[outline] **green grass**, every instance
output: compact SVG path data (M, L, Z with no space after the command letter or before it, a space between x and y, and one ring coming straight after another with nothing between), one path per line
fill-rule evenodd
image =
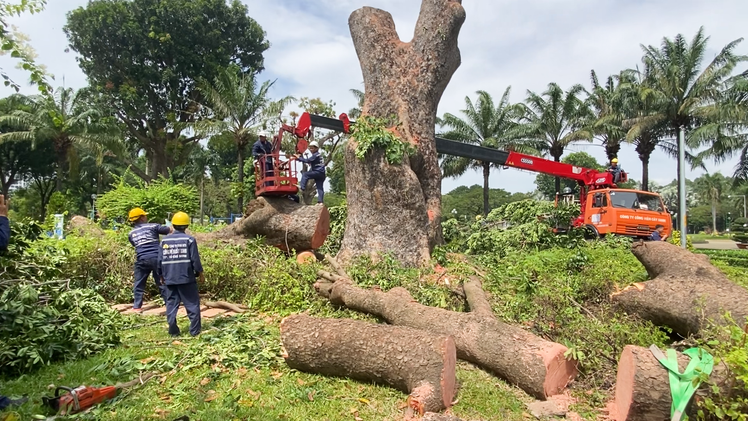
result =
M391 388L344 379L308 374L289 369L278 354L280 343L277 318L253 316L237 323L264 323L271 334L265 339L268 350L276 353L269 363L237 368L226 368L216 364L187 369L177 368L171 373L169 362L181 361L187 350L203 348L203 335L198 338L180 338L175 342L167 334L165 325L156 318L137 319L140 323L153 324L126 331L123 335L124 345L88 359L51 365L35 373L0 383L3 394L12 396L29 395L31 401L15 410L23 421L36 414L49 414L41 405L41 397L52 395L49 385L62 385L74 387L81 385L103 386L132 380L143 367L160 369L165 373L152 379L144 385L123 392L112 402L101 404L87 414L74 418L103 420L172 419L185 415L203 421L243 419L260 420L351 420L357 417L366 420L390 420L403 419L402 408L407 396ZM527 395L468 363L458 362L457 375L461 385L454 413L466 419L486 419L525 420L525 403L533 400ZM204 323L204 333L214 327L214 322ZM186 330L187 320L183 318L181 325ZM61 416L58 420L73 419ZM182 364L190 365L188 359Z
M696 242L712 240L731 240L731 236L726 234L724 235L701 234L689 234L688 236L692 241Z

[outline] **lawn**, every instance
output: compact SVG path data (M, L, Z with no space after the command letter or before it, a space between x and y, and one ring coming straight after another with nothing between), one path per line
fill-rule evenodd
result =
M688 237L694 242L701 242L711 240L732 240L730 235L723 235L701 234L689 234Z
M88 413L77 417L60 417L56 419L93 419L102 420L173 419L186 415L191 419L205 421L234 420L391 420L402 419L406 395L391 388L344 379L332 378L298 372L287 367L280 356L279 317L242 315L231 320L209 321L204 326L204 333L198 338L183 337L173 341L167 334L165 324L159 317L128 316L134 326L123 333L123 344L89 359L51 365L33 374L2 383L3 394L14 396L27 394L32 400L16 410L20 420L30 419L37 414L50 414L41 405L41 397L53 394L52 385L78 386L82 385L103 386L131 380L143 372L154 370L161 373L144 384L122 392L114 401L100 405ZM495 419L510 420L526 420L525 404L534 399L468 363L459 362L457 374L461 385L453 413L467 420ZM236 355L217 342L218 332L225 333L237 326L254 326L252 333L260 347L254 350L237 348L238 352L248 351L254 355ZM254 364L233 364L230 360L237 357L254 360ZM181 318L184 330L188 319ZM177 361L180 367L171 370Z

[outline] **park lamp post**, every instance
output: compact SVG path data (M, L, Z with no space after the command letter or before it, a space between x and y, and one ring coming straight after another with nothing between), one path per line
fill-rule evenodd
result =
M748 214L747 209L748 208L746 200L746 195L728 195L728 198L737 197L741 197L743 198L744 206L744 218L748 218Z

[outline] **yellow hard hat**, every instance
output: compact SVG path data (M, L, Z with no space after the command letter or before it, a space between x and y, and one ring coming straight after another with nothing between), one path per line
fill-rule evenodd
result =
M610 161L613 163L618 163L618 159L616 158L614 158Z
M137 207L131 210L130 209L128 216L128 221L133 222L140 218L142 216L147 215L149 214L142 209L142 208Z
M179 226L188 226L190 223L190 218L188 214L183 212L178 212L173 215L172 220L172 225Z

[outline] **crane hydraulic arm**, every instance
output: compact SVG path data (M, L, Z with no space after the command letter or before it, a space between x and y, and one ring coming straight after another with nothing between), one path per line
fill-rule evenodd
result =
M500 165L546 174L557 177L575 180L579 185L584 187L582 194L586 194L586 190L616 187L612 173L604 172L545 159L516 152L509 152L436 137L436 149L439 154L456 156L494 163ZM346 114L341 114L338 119L305 113L300 118L293 132L300 137L306 137L313 127L326 129L349 133L351 122ZM627 181L626 173L622 173L619 182Z

